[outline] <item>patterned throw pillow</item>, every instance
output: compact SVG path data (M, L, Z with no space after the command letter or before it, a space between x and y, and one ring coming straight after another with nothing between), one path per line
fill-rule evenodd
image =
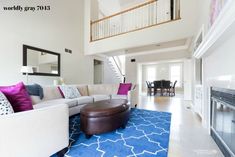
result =
M1 91L0 93L0 115L6 115L14 113L14 111L11 105L5 96Z
M61 91L62 92L65 99L72 99L80 97L81 95L77 88L74 86L68 86L64 85L59 87Z

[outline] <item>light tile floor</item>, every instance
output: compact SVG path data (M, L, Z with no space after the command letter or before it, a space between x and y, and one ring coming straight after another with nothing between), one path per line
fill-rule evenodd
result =
M223 157L223 156L219 149L213 140L207 132L207 130L202 127L200 118L191 110L190 105L190 101L183 101L183 95L179 94L174 97L147 96L146 94L142 94L139 99L140 103L139 102L138 108L145 109L161 111L170 112L172 113L172 117L171 132L169 148L169 153L168 157Z

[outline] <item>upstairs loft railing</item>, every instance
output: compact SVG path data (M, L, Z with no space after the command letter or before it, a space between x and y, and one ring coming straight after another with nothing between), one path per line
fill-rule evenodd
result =
M150 1L142 4L126 10L120 12L110 16L91 22L91 33L90 42L104 39L120 35L135 31L166 23L180 19L180 0L152 0Z

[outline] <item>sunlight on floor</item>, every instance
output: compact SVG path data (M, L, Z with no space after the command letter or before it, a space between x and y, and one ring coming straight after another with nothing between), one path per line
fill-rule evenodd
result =
M220 151L215 143L207 132L208 131L201 126L201 119L192 111L191 102L189 101L183 101L183 94L178 94L174 97L160 96L147 96L146 94L142 94L139 98L139 102L138 108L152 110L154 110L172 113L171 138L169 148L169 157L224 157Z

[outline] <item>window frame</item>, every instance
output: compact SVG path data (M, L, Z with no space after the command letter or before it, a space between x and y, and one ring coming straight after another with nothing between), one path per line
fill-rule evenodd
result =
M176 85L176 88L183 88L183 64L181 63L171 63L173 64L169 64L169 76L170 82L171 80L173 84L175 80L172 80L172 67L177 66L181 67L180 68L180 73L179 77L180 75L180 80L176 80L178 81Z
M146 66L146 81L153 81L156 80L157 76L157 66ZM148 69L152 68L154 69L154 78L153 76L152 80L150 80L148 76L150 75L148 75L149 73Z

